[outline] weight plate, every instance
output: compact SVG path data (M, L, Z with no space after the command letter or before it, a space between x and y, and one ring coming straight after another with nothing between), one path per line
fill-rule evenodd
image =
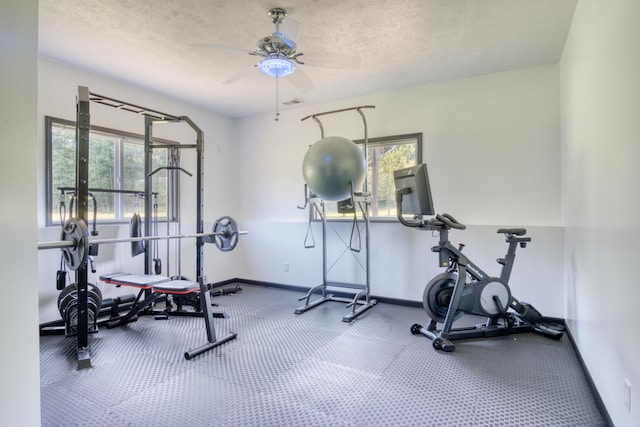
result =
M215 245L220 250L224 252L232 251L236 246L238 242L238 229L237 224L234 219L228 216L223 216L216 220L213 225L212 231Z
M70 241L74 242L74 246L61 249L63 258L65 263L70 270L76 270L86 264L89 253L88 229L85 223L81 219L75 218L69 218L62 227L61 238L62 241Z

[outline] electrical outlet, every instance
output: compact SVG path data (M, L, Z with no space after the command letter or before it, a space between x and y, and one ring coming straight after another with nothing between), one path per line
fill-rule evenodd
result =
M628 379L624 379L625 387L624 396L625 406L626 408L629 413L631 413L631 385Z
M283 265L283 271L285 272L289 272L289 262L284 262Z

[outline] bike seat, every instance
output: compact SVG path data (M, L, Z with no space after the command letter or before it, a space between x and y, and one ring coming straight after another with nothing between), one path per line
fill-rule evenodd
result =
M527 231L526 230L525 228L502 228L497 230L498 235L499 234L507 234L519 236L525 235Z

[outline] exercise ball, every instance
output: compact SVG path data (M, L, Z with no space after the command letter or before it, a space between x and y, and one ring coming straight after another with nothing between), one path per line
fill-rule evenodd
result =
M366 164L363 152L353 141L339 136L329 136L321 139L311 146L304 157L302 169L304 179L311 191L322 199L330 201L341 201L350 197L350 182L352 182L354 191L359 191L366 175Z

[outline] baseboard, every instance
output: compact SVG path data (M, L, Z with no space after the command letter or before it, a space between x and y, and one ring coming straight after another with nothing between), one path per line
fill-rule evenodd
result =
M607 427L614 427L614 424L599 393L575 341L570 329L565 323L565 330L574 351L578 359L579 363L587 381L590 390L593 396L599 411L603 418Z
M249 284L247 282L240 279L235 278L217 282L213 283L209 283L209 285L213 288L221 287L226 286L232 284L241 283L245 283Z
M219 287L237 283L269 287L302 292L307 292L313 287L308 287L272 282L259 281L255 280L238 278L231 279L210 284L213 287ZM422 301L417 301L377 296L372 294L370 298L378 300L378 302L418 308L422 307ZM354 296L354 292L343 292L332 289L331 293L337 297L349 298Z

